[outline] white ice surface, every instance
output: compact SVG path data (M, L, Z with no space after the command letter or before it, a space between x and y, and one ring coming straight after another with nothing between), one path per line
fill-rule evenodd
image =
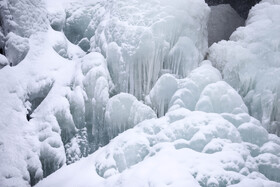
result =
M246 26L238 28L232 35L229 41L222 41L217 44L214 44L209 50L209 58L213 63L222 73L225 81L229 83L232 87L236 89L243 98L249 110L250 114L260 120L269 132L280 134L280 60L280 26L279 22L280 18L280 1L267 1L265 0L251 9L249 16L246 22Z

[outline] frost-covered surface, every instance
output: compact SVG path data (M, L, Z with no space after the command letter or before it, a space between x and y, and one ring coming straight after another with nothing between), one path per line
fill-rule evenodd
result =
M208 25L207 23L208 29L208 46L210 46L215 42L217 42L223 40L228 40L230 36L236 29L237 28L244 25L245 20L239 16L235 10L228 4L220 4L222 5L213 6L209 7L211 8L211 12L209 18Z
M225 81L235 88L243 97L248 107L250 114L258 119L265 125L269 132L275 133L279 135L280 131L280 47L280 26L279 22L280 18L280 1L271 1L263 1L251 10L245 27L238 28L238 30L231 36L230 41L223 41L213 45L209 51L209 58L213 63L222 73Z

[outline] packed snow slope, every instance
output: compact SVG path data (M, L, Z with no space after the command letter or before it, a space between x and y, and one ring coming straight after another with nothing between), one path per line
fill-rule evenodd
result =
M207 25L210 9L203 0L83 0L0 0L0 49L4 49L0 57L0 186L127 186L259 186L276 187L280 186L280 138L267 132L279 132L279 85L280 2L276 0L266 0L252 9L245 27L238 29L229 40L215 44L208 50Z

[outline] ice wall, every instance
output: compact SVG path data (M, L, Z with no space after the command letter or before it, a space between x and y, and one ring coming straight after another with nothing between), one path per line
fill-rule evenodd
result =
M69 40L78 44L89 45L85 43L90 43L90 51L97 51L102 53L107 58L108 66L113 81L116 86L116 92L128 92L141 99L148 93L161 73L168 71L184 78L204 57L207 47L207 27L206 27L209 11L207 6L202 0L191 0L187 1L179 0L173 1L172 3L164 0L158 1L153 0L146 1L126 0L114 1L101 1L94 5L86 7L77 5L76 8L66 10L67 14L65 32Z
M279 1L263 1L251 10L245 27L241 27L231 36L230 41L223 41L213 45L209 50L209 58L213 63L222 73L225 81L227 82L239 92L248 107L250 114L260 120L269 132L279 134L280 122L280 91L280 60L280 50L279 46L280 42L280 28L279 24L280 16L280 10Z

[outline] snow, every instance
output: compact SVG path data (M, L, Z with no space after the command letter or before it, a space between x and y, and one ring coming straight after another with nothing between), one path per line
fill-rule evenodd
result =
M121 93L109 99L109 100L106 107L105 116L105 124L108 133L109 139L113 139L114 137L128 129L133 127L137 124L147 119L156 118L156 115L153 110L149 107L140 102L133 96L129 94L123 93Z
M280 10L279 1L263 1L254 7L253 7L246 22L246 26L238 28L232 35L229 41L222 41L216 44L213 44L209 51L209 58L213 63L222 73L225 81L229 83L232 87L236 89L243 98L248 108L251 115L260 120L269 132L279 134L280 114L280 95L279 91L280 89L279 58L280 52L279 45L280 39L279 35L280 31L279 21L280 17Z
M186 108L190 110L195 110L196 105L202 92L207 85L211 83L214 83L221 80L221 76L218 70L213 67L212 66L210 61L203 61L199 67L190 72L189 76L183 79L176 79L173 75L169 74L165 74L160 77L152 89L149 94L145 99L147 104L151 106L157 113L159 117L163 116L168 110L168 109L172 110L172 108L177 108L178 106ZM238 98L238 99L240 103L240 98Z
M48 32L40 32L32 35L28 40L30 48L26 56L17 66L13 67L6 66L1 69L0 78L2 80L0 86L2 90L1 97L1 115L10 117L6 118L1 117L1 155L0 159L1 167L1 175L0 180L1 186L27 186L36 184L41 179L47 176L61 167L66 164L78 160L83 156L87 156L91 149L88 140L84 133L84 127L88 126L93 124L93 107L92 102L94 94L91 88L97 87L96 96L99 90L103 91L99 97L104 97L107 88L107 96L109 88L105 85L104 91L97 83L88 89L86 87L89 82L92 84L95 79L107 81L107 85L109 85L110 77L106 67L104 58L101 54L93 53L85 54L80 48L72 44L60 33L49 28ZM98 105L93 106L97 109ZM90 111L90 117L87 116Z
M13 66L16 65L25 58L26 54L28 53L29 47L28 39L21 37L11 32L6 36L7 40L5 46L6 56L8 60Z
M195 110L206 111L204 112L223 113L237 113L248 112L248 110L241 97L236 91L225 82L223 81L218 81L220 82L213 83L206 86L202 92L198 101L196 105Z
M241 130L225 119L220 114L208 113L197 111L192 112L183 108L179 109L169 112L163 117L156 119L145 120L137 125L132 129L126 131L120 134L115 138L106 146L98 150L87 158L64 168L40 182L37 186L54 186L66 184L66 179L69 186L146 186L150 185L159 186L183 186L187 185L194 186L204 186L211 184L217 184L220 186L237 184L241 184L247 186L256 182L260 183L264 186L279 186L279 183L267 180L279 181L279 157L273 153L259 153L255 155L255 150L250 148L256 146L258 149L263 143L270 144L267 133L261 136L266 138L262 144L249 143L246 139L242 140ZM249 123L252 126L261 128L257 120L251 117L249 122L244 121L243 124ZM259 137L258 131L248 132L256 137ZM83 171L78 174L73 174L77 171Z
M8 60L4 55L0 54L0 69L9 64Z
M44 4L42 0L1 0L0 5L1 3L1 9L0 13L2 18L2 26L5 35L12 31L13 32L17 35L21 36L22 37L30 37L30 35L35 33L38 32L47 31L48 27L47 14Z

